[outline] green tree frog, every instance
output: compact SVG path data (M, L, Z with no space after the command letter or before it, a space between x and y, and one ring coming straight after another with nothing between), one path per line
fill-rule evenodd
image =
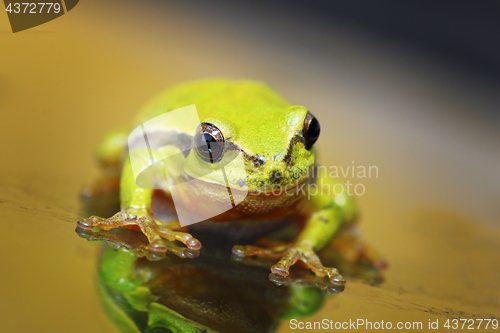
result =
M322 191L308 192L312 184L328 184L330 189L338 182L326 174L317 172L317 153L315 144L320 134L319 120L304 106L290 104L265 84L251 81L205 80L179 85L168 90L151 101L142 111L132 127L114 131L104 138L98 149L98 157L104 167L120 173L120 197L121 211L109 218L91 216L78 222L78 226L85 229L101 228L107 230L118 227L137 227L148 238L150 250L164 252L168 247L162 239L181 241L190 249L199 250L203 244L175 221L164 221L157 217L152 207L153 190L138 186L134 177L130 160L130 154L147 154L152 152L128 151L127 138L132 129L146 121L166 112L195 104L202 124L197 128L180 134L184 148L183 159L175 172L177 177L193 178L202 170L210 167L235 150L243 153L248 194L242 202L231 209L210 219L187 228L202 226L220 231L229 226L239 226L240 233L258 226L264 228L281 223L299 223L302 228L296 239L286 244L270 244L266 248L252 245L235 245L232 251L237 257L258 256L276 259L277 263L271 267L272 274L287 277L291 266L300 262L320 277L328 277L332 284L345 285L345 280L339 273L337 269L323 266L316 253L326 246L339 231L342 225L355 219L358 212L353 198L344 191L339 195ZM226 170L228 174L213 173L206 181L206 190L203 197L192 197L192 210L203 201L212 201L211 188L227 186L228 182L236 186L241 180L231 176L231 170ZM202 139L210 144L210 153L192 143ZM155 150L181 148L172 146L167 142ZM165 195L168 200L170 194L167 188ZM277 186L287 191L276 191ZM192 148L186 152L185 146Z

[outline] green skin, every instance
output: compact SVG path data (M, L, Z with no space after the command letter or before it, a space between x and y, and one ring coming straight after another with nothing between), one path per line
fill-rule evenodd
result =
M156 302L148 287L142 286L143 280L131 277L131 273L137 257L133 253L126 251L109 248L104 252L99 269L99 283L98 288L99 294L103 302L104 307L108 314L122 332L133 333L141 332L134 322L129 316L119 305L114 302L113 297L109 295L105 286L112 288L124 295L128 303L135 311L144 312L148 312L148 327L153 328L164 327L175 333L194 332L215 332L215 331L203 325L182 316L176 312Z
M303 106L291 105L266 85L249 81L206 80L176 86L157 97L142 110L132 129L149 120L168 111L195 104L201 121L215 125L222 132L226 143L231 143L243 153L246 172L246 181L249 195L245 201L228 212L217 217L217 222L237 223L250 220L254 223L269 223L273 220L304 221L304 227L294 242L265 249L252 246L234 246L233 253L240 256L263 256L280 259L271 269L274 274L285 276L289 275L289 267L299 260L320 277L328 276L332 283L342 285L345 281L335 268L324 267L315 253L325 247L336 234L344 223L355 219L357 212L353 198L344 191L339 197L332 193L320 193L310 196L297 194L290 200L283 200L256 193L269 193L275 184L288 188L315 182L319 185L327 184L332 188L337 182L324 173L311 177L317 158L316 148L306 149L303 130L308 109ZM130 129L114 131L105 137L98 150L99 159L107 169L121 169L120 196L122 211L108 219L93 217L79 221L79 227L91 229L98 225L105 230L120 226L138 225L150 242L150 249L156 251L167 251L162 238L181 241L190 249L199 249L202 244L188 233L172 230L180 228L177 222L166 224L153 217L151 206L153 191L137 186L129 157L122 158ZM213 167L211 163L203 160L193 148L182 162L167 171L169 177L195 177ZM242 173L226 167L226 176L231 188L237 189ZM212 172L207 180L207 186L226 186L226 181L221 172ZM129 152L147 160L147 151L137 149ZM192 139L195 133L179 127L179 132ZM166 150L179 150L170 145L158 148L153 154ZM251 211L243 209L247 200L251 200ZM275 179L276 172L282 174L281 178Z
M161 270L157 274L153 265L150 272L148 266L141 268L146 271L142 274L136 271L137 259L134 253L124 250L107 247L103 253L99 267L98 291L106 311L121 332L138 333L142 331L133 320L134 314L147 312L147 323L146 332L152 332L161 327L167 328L168 332L181 333L217 332L217 331L192 319L188 318L160 303L158 296L153 294L148 284L156 278L162 279L165 275L174 274L166 270ZM299 283L288 285L288 292L281 295L272 293L272 288L265 291L275 304L275 322L306 317L317 311L322 305L326 294L317 288L308 286L304 286ZM245 284L231 268L224 266L229 273L226 277L221 271L220 283L211 279L211 283L217 283L221 285L210 285L206 292L209 297L210 292L215 289L227 288L226 283L239 283L242 288ZM196 314L200 307L199 300L195 298L192 302L191 317L198 318ZM209 265L194 271L201 274L216 268ZM170 289L179 287L174 283L162 283L162 288ZM112 291L120 293L125 299L120 301L109 292ZM225 318L215 317L219 324L224 323ZM240 299L240 303L251 302L251 299ZM178 270L178 266L174 265L173 270ZM231 326L227 322L222 326ZM182 284L187 281L181 278ZM220 298L213 301L220 302ZM195 283L192 288L196 289Z

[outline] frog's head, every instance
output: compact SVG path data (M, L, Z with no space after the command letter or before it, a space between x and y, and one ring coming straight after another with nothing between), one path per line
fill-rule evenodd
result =
M291 106L266 86L253 84L250 90L249 86L241 87L240 92L226 95L216 103L200 103L196 105L202 122L194 135L195 148L188 155L185 167L188 174L193 177L204 175L203 179L209 183L230 187L234 190L247 190L250 195L273 193L274 196L279 196L309 180L316 161L316 151L314 145L319 136L320 130L319 122L305 106Z
M237 118L230 119L226 117L217 119L212 117L204 120L198 128L194 139L197 144L195 148L198 167L207 167L214 171L210 180L221 185L229 183L232 188L246 187L249 192L267 193L272 191L277 192L278 188L291 187L303 181L309 176L310 172L316 161L316 152L314 148L314 142L319 138L320 126L318 120L304 106L292 106L284 109L270 110L266 112L253 113L254 117L241 117L247 118L247 122ZM223 168L226 176L222 173Z

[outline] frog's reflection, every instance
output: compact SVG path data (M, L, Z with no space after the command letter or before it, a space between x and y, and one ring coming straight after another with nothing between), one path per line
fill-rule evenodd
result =
M298 267L284 280L269 275L269 266L273 263L260 260L240 262L228 254L232 244L222 239L212 242L205 242L200 254L169 243L170 252L159 257L148 252L148 243L143 235L126 229L119 228L108 231L87 231L76 229L80 236L92 240L104 240L109 244L103 247L98 270L98 281L100 297L109 315L122 332L273 332L281 320L302 318L312 314L320 308L328 294L340 292L325 280L317 278L306 269ZM352 261L345 251L338 251L338 243L336 248L331 247L320 254L325 262L332 261L349 276L354 275L376 284L381 280L379 270L371 263L364 261Z
M98 268L98 283L100 297L109 315L122 332L273 332L282 320L303 318L310 315L319 309L328 295L340 292L327 278L321 280L305 268L293 267L287 279L269 275L269 268L276 262L272 260L246 258L240 260L230 254L233 244L243 244L239 240L201 229L194 236L203 241L203 248L199 251L191 250L173 243L168 243L168 253L150 253L148 240L143 234L123 228L108 230L85 230L77 228L76 232L82 237L91 240L104 240L107 244L103 246ZM346 229L337 236L332 243L319 253L321 261L326 265L338 268L345 277L361 279L372 284L381 283L381 262L376 255L360 243L355 234ZM99 182L107 185L102 192L83 197L85 215L108 215L117 210L118 202L117 182ZM267 239L268 242L296 236L293 225L276 233Z

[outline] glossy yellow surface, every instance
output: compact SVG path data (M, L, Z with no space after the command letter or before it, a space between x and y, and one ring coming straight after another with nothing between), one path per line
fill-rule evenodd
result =
M98 175L93 150L102 136L111 129L129 123L140 108L154 95L174 83L205 77L249 78L270 82L293 103L307 105L321 121L322 135L318 143L324 165L347 166L351 165L378 166L379 178L352 180L365 185L366 193L359 198L363 238L389 261L385 284L375 288L350 279L344 292L332 298L310 320L332 319L336 321L363 318L375 321L423 321L451 318L500 317L500 235L498 199L500 195L498 129L481 117L471 117L467 110L498 110L497 87L447 63L343 27L333 34L317 31L304 22L304 26L267 22L258 30L249 18L239 21L213 9L170 4L141 7L139 2L83 1L68 14L42 26L12 35L5 15L0 15L0 208L2 223L0 235L0 321L5 332L28 332L42 329L49 332L113 332L114 328L103 312L95 287L95 273L99 244L82 241L74 232L76 220L82 217L78 193ZM278 332L292 331L287 323L283 323ZM266 28L275 29L275 34L264 34Z

